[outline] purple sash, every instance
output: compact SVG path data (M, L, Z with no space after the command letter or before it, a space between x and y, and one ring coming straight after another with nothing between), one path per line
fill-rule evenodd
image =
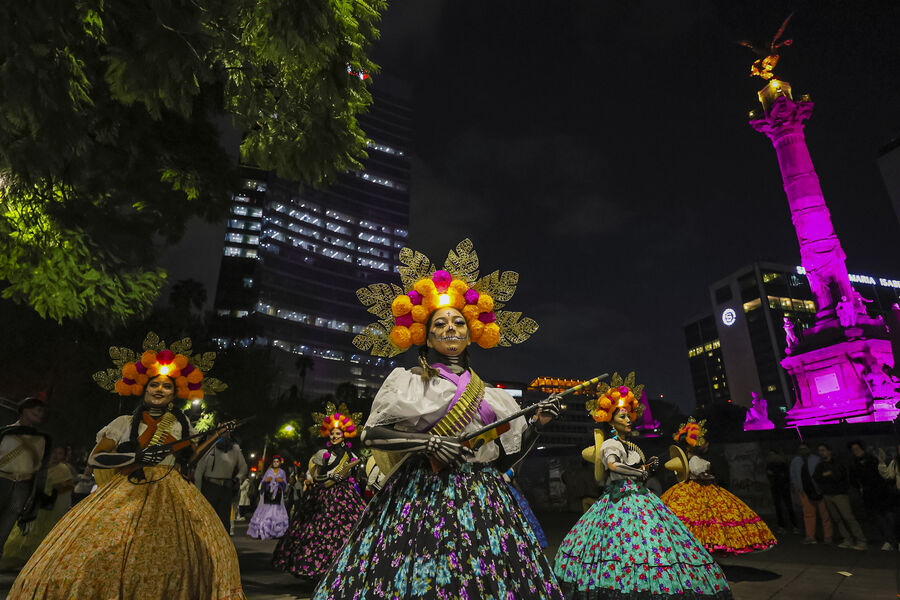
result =
M464 371L459 375L454 374L446 365L440 363L436 363L432 365L438 372L440 377L452 383L456 386L455 394L441 418L442 419L446 416L459 400L467 387L471 380L471 374L469 370ZM496 414L482 396L481 401L478 407L478 413L483 424L487 425L497 420ZM435 426L440 419L427 428L426 432Z

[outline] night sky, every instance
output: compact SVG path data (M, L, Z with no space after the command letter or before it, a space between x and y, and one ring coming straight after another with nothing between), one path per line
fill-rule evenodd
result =
M532 339L516 348L474 352L475 368L487 379L529 380L536 375L586 377L605 372L635 370L653 398L661 394L690 411L694 404L682 326L709 311L708 284L757 259L799 265L799 253L775 156L770 140L748 127L747 116L764 81L747 75L755 56L736 41L768 42L790 10L797 10L785 35L795 42L784 50L775 74L792 84L795 95L810 93L817 106L805 132L850 272L900 279L899 228L876 164L878 149L900 134L900 2L818 0L805 2L678 1L477 1L395 0L384 18L381 40L373 53L384 72L411 82L414 95L415 122L410 245L442 263L448 249L467 236L473 238L485 274L498 268L521 273L519 291L508 307L534 317L542 326Z

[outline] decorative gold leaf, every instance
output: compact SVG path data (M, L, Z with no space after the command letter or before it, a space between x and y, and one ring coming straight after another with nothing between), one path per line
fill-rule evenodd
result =
M331 416L338 412L336 407L334 403L331 401L327 401L325 409L326 415Z
M201 386L206 395L214 395L219 392L221 392L228 388L227 384L216 378L205 377L202 382Z
M176 354L182 354L189 357L192 350L192 341L190 337L186 337L173 343L172 343L169 349Z
M521 343L528 339L538 328L538 324L532 319L527 317L520 320L522 312L502 311L496 315L496 321L500 329L500 340L499 345L504 346Z
M623 381L622 377L617 373L619 372L615 372L611 380L611 387L618 387L623 385Z
M349 415L349 409L346 403L345 402L341 402L341 404L337 406L335 412L339 413L343 415Z
M121 369L109 368L105 370L97 372L92 375L92 378L99 387L111 392L115 390L115 384L121 377Z
M136 361L136 353L132 350L128 348L114 346L109 348L109 355L113 362L117 367L122 368L127 363Z
M155 352L161 351L165 349L165 342L159 338L159 337L154 331L149 331L142 344L143 351L151 350Z
M420 252L405 247L400 250L399 256L399 260L402 264L398 269L401 279L404 290L412 290L415 283L419 280L432 274L435 270L429 258Z
M597 390L598 397L603 394L611 387L610 384L604 381L602 381L597 384L596 392Z
M370 285L365 288L360 288L356 293L357 297L362 305L368 307L368 312L376 315L381 319L388 319L392 318L391 306L393 301L396 297L405 293L402 288L395 284L380 283Z
M642 392L644 388L644 384L639 384L634 387L628 389L631 389L635 397L638 401L640 401Z
M633 390L635 385L635 371L630 371L624 380L623 385L627 387L631 390Z
M472 241L468 237L459 243L455 250L450 251L444 264L444 269L457 278L462 279L472 286L477 282L479 274L479 260L477 254L474 249Z
M357 429L358 428L362 425L362 421L364 416L364 412L357 412L351 414L351 418L356 425Z
M474 286L475 291L486 293L494 299L494 311L502 309L515 293L519 277L518 272L506 271L501 274L499 270L491 273L480 279Z
M204 373L208 372L213 367L216 356L216 352L206 352L201 354L199 353L194 355L191 359L191 363L198 368Z
M318 412L312 412L312 418L316 428L321 427L326 415L322 413Z
M585 407L588 412L589 412L593 411L597 404L597 400L598 399L594 398L589 400L585 403Z
M375 356L388 357L394 356L403 352L400 348L393 344L389 337L389 331L384 324L375 322L368 325L361 333L354 337L352 342L354 346Z

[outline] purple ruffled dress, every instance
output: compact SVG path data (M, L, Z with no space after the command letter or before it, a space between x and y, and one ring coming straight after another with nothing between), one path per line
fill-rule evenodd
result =
M248 535L253 538L260 539L269 539L282 537L288 528L289 518L284 505L284 494L287 477L285 471L281 469L274 470L269 467L264 476L260 488L262 496L261 501L251 519L248 529ZM282 478L281 482L274 481L278 477Z

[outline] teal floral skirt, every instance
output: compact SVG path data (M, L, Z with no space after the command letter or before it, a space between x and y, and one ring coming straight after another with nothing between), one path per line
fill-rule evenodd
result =
M568 600L651 600L731 599L732 595L721 569L680 520L653 494L642 485L630 480L619 480L605 487L600 497L582 517L564 539L556 556L554 571Z
M403 464L371 502L358 525L315 591L313 600L424 599L455 600L494 600L563 599L550 565L500 474L492 466L468 463L435 474L424 459L414 457Z

